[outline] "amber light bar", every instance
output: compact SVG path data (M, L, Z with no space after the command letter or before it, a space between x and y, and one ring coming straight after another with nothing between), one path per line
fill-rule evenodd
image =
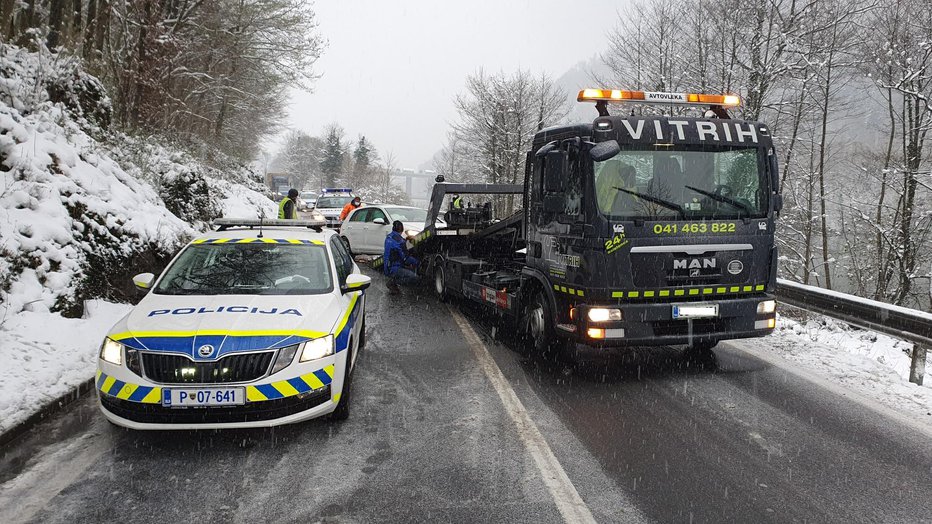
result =
M740 105L740 97L733 95L657 92L608 89L583 89L578 93L577 101L583 102L590 101L596 102L601 101L626 102L677 104L692 105L715 105L732 107Z

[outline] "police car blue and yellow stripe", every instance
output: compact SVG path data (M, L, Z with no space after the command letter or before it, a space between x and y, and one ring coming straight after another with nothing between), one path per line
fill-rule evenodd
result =
M123 400L127 400L133 402L149 404L157 404L161 402L161 394L162 388L145 386L125 382L121 381L98 370L96 376L96 387L102 394L106 394Z
M246 386L246 396L248 401L255 402L280 399L320 390L332 383L334 374L334 365L330 364L318 370L296 377L267 384L251 385ZM160 404L162 397L162 387L153 387L124 382L102 372L98 370L96 378L96 386L100 393L132 402L148 404ZM210 384L209 387L220 387L224 384ZM192 387L184 384L179 384L173 387ZM207 387L202 384L197 387Z
M320 240L294 239L280 239L261 237L249 237L245 238L199 238L192 241L192 244L222 244L226 243L241 244L255 243L278 244L301 244L324 245L324 241Z

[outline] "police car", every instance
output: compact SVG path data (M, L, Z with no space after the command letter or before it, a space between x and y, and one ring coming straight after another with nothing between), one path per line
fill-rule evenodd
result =
M315 206L315 211L320 214L325 218L329 227L339 227L341 224L340 215L345 205L351 201L356 197L351 188L325 188L318 197Z
M261 427L292 423L324 415L338 420L348 417L352 371L365 339L365 290L372 280L362 274L335 232L323 229L324 220L295 220L219 219L214 222L218 229L190 242L174 259L158 279L150 272L134 276L136 286L148 292L136 307L113 327L101 345L96 382L102 413L115 424L136 429L193 429Z

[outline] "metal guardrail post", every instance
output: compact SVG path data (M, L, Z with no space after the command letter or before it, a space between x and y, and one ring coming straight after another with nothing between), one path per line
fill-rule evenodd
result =
M927 351L927 349L923 344L914 343L912 352L911 353L911 361L909 381L918 385L922 386L925 371Z

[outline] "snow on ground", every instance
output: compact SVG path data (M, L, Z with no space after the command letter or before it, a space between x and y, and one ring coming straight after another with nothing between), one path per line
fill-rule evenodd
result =
M905 352L911 348L910 343L870 331L861 330L818 315L810 315L808 320L795 320L782 315L778 320L777 328L773 335L760 339L759 347L769 350L851 390L927 424L932 425L932 376L926 375L923 386L918 386L909 382L910 356Z
M5 320L0 326L0 395L0 433L11 428L57 398L71 391L82 382L95 376L97 352L106 333L133 306L99 301L88 301L85 310L87 319L69 319L55 313L24 311Z
M219 179L212 179L209 183L211 187L211 192L219 200L223 217L238 218L257 218L264 215L265 218L276 218L278 214L278 205L263 194L242 185Z

